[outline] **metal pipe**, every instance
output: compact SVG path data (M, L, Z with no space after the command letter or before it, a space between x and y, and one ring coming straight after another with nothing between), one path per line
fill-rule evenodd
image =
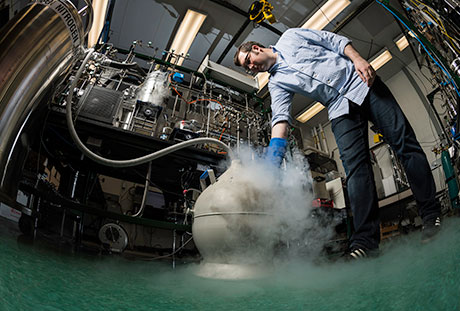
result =
M66 215L66 209L63 209L63 212L61 221L60 236L62 239L64 232L64 227Z
M78 136L73 123L72 114L72 105L73 91L85 68L86 64L92 56L94 49L89 49L86 56L76 74L70 86L67 98L66 111L66 119L71 138L82 153L95 162L104 165L114 167L127 167L134 166L149 162L153 160L186 147L204 144L207 143L212 143L217 145L225 150L230 158L233 158L233 153L229 146L219 140L211 138L197 138L179 143L147 155L133 159L125 160L113 160L102 157L89 150L82 142Z
M176 95L173 108L172 114L172 118L176 117L175 116L175 112L178 99L178 95Z
M250 134L251 130L251 124L252 123L248 122L248 126L247 133L248 136L247 139L249 147L251 144L251 139L250 141L251 137L251 132Z
M177 233L175 229L173 231L173 236L172 253L172 268L175 269L175 259L176 247L176 243ZM178 205L174 205L174 211L173 209L174 215L174 224L177 224L177 211L176 206Z
M131 216L134 217L138 217L138 216L142 217L144 210L146 202L146 198L147 196L150 179L152 168L151 162L149 162L148 170L144 186L144 191L141 203L141 205L138 212Z
M329 154L329 150L327 142L325 135L324 130L321 124L319 124L319 129L322 141L324 143L323 148L324 146L324 152L328 154Z
M210 121L210 115L211 109L210 105L211 107L211 101L208 105L207 123L206 128L206 137L209 137L209 133Z
M312 134L315 146L315 149L320 150L322 152L324 151L321 148L320 142L319 141L316 127L313 127L312 130Z
M239 114L238 114L236 122L237 122L237 150L238 154L240 150L240 122L242 118L241 118Z
M317 127L315 127L315 132L317 136L318 145L320 150L324 152L325 152L325 150L321 136L321 132L319 126Z
M76 171L74 176L73 181L71 193L71 198L73 199L75 196L76 187L79 175L79 171Z

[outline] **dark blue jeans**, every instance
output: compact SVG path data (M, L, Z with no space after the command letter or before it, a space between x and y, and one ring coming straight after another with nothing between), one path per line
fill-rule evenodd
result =
M369 249L377 249L380 241L379 210L373 172L370 159L368 136L368 121L370 121L378 128L384 139L396 153L404 168L413 193L418 206L419 212L424 222L432 219L440 215L440 207L435 198L436 191L432 173L425 154L419 144L412 128L387 86L377 77L361 107L350 101L350 113L332 120L332 129L340 152L340 156L347 176L347 187L353 218L355 231L351 238L351 247L363 247Z

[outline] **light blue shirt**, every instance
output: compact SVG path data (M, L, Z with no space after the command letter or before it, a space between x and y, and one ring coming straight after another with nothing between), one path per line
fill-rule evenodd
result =
M292 125L291 104L294 93L299 93L314 100L318 101L327 107L330 120L349 113L349 100L361 106L370 88L361 79L356 72L352 61L344 55L345 46L352 41L347 38L330 32L296 28L285 31L277 43L272 48L278 55L276 63L268 70L270 77L268 85L272 102L271 106L273 115L272 120L272 126L281 121L287 121Z

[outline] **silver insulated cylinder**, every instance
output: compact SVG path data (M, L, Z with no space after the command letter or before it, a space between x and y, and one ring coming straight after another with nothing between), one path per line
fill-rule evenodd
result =
M161 106L164 95L163 94L166 87L167 77L167 73L159 71L151 71L147 76L145 80L138 91L137 100L139 102L146 103L154 105Z
M17 190L17 185L14 181L18 179L19 171L23 167L19 163L24 160L24 154L27 149L27 138L25 134L32 116L40 104L46 104L44 97L52 85L60 81L76 59L81 47L85 33L82 20L77 10L70 1L45 1L33 2L21 11L0 30L0 194L14 200Z

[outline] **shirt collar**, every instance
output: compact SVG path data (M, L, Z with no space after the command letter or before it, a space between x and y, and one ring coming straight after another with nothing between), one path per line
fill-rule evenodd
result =
M281 60L280 52L273 46L269 46L271 47L274 53L277 53L277 57L276 61L267 71L271 74L275 73L278 68L279 68Z

